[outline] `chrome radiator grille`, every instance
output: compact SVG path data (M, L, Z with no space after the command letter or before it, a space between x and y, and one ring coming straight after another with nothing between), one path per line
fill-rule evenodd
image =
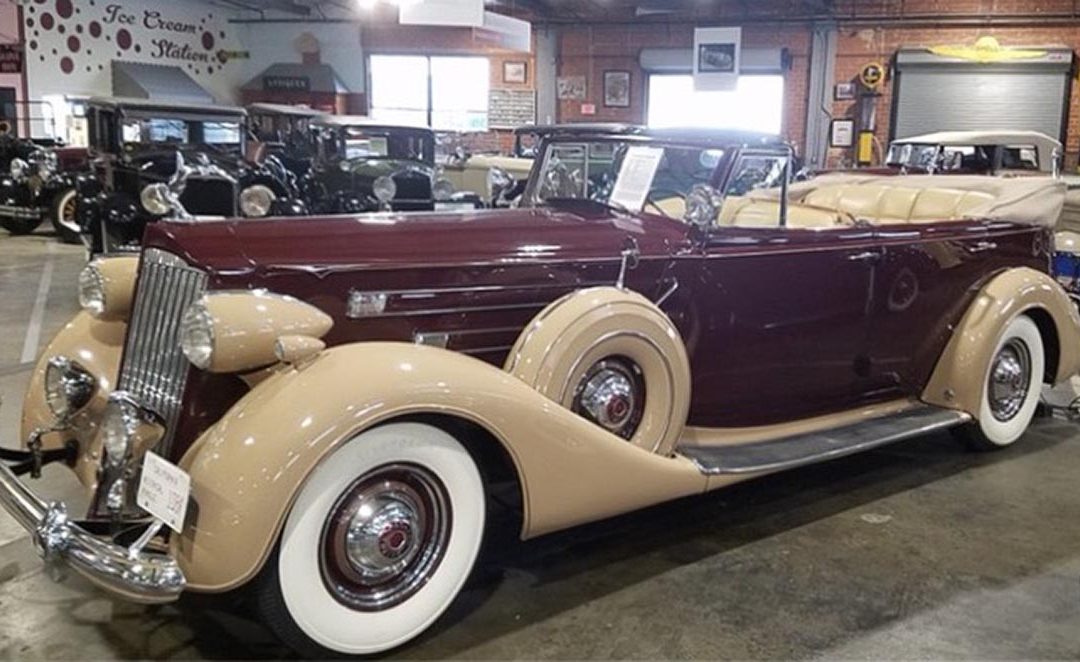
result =
M142 255L139 278L126 340L119 380L118 389L131 395L142 405L160 416L167 430L163 445L167 449L179 415L182 397L190 365L180 348L179 335L181 318L188 306L205 293L207 278L204 273L189 266L177 256L157 249L147 249Z

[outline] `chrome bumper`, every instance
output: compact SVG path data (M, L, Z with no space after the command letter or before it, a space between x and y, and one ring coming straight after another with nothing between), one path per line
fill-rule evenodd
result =
M4 216L21 220L33 220L41 218L44 212L40 209L14 206L8 205L0 205L0 216Z
M47 503L34 494L8 467L0 462L0 504L31 534L35 546L47 564L66 565L101 587L132 601L144 603L164 603L176 600L185 587L185 579L175 560L167 555L144 552L138 542L131 548L124 547L93 535L68 520L65 506L60 503Z

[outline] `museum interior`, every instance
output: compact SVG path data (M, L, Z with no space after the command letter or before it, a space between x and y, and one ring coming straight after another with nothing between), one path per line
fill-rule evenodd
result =
M1080 4L1063 0L0 0L0 659L1077 659L1080 640Z

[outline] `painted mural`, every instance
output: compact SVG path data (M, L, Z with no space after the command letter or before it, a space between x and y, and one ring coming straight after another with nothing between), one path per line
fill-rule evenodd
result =
M61 93L109 94L111 87L111 61L116 60L174 66L182 69L222 101L230 101L242 68L236 61L246 58L228 22L229 16L219 8L199 2L124 2L120 0L34 0L24 6L24 26L32 97Z

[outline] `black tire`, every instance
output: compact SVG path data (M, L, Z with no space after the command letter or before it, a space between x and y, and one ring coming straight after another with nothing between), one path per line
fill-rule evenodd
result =
M0 216L0 225L12 235L19 236L32 234L41 224L43 219L19 219L11 217Z
M59 192L53 199L49 213L50 220L59 238L66 244L83 244L81 229L78 223L76 214L77 204L77 192L73 187Z

